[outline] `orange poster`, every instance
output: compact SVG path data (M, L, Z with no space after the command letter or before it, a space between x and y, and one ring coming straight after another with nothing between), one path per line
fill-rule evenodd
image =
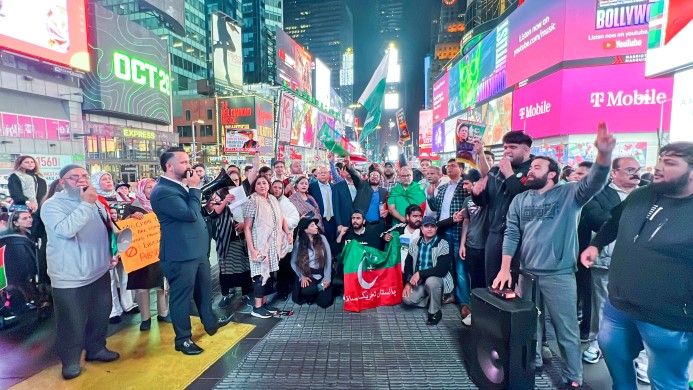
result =
M160 225L155 213L148 213L140 220L133 218L129 218L119 222L118 224L122 229L131 228L133 235L132 244L127 250L120 255L125 271L129 273L142 268L159 261L160 241Z

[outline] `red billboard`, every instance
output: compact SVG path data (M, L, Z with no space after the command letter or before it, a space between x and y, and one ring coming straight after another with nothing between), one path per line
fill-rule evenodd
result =
M2 7L0 23L0 46L19 53L83 71L90 71L90 64L88 49L86 13L85 0L66 0L32 1L24 0L22 1L5 1Z
M525 130L535 138L540 138L558 135L594 133L598 122L603 120L608 123L610 131L620 133L652 132L659 128L661 119L664 130L668 129L671 115L671 104L664 104L671 100L673 89L673 78L646 79L644 75L645 63L639 63L568 69L557 72L514 91L512 125L513 130Z

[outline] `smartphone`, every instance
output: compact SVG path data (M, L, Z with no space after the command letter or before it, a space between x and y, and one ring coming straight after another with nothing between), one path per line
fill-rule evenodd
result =
M186 172L186 178L191 178L194 173L195 172L191 169L187 169Z

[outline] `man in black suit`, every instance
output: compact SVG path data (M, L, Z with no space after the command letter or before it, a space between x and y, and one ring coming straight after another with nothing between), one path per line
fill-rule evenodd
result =
M336 184L330 183L330 171L326 166L322 166L317 169L317 177L318 181L309 185L309 193L317 202L323 219L323 223L325 230L325 235L331 247L332 253L335 254L338 246L336 244L337 230L339 226L350 227L350 222L352 207L351 197L348 186L344 181Z
M160 164L164 172L151 194L151 205L160 223L161 236L160 245L160 265L170 285L170 312L175 334L175 349L187 355L196 355L204 351L191 340L190 299L193 297L206 332L210 335L215 334L219 327L226 325L231 319L231 315L219 320L213 312L211 304L212 297L210 267L208 255L209 233L201 212L201 191L198 187L201 178L192 172L188 154L181 148L170 148L160 156Z
M383 224L384 229L384 218L388 216L388 211L384 207L388 195L388 191L380 186L381 180L380 171L374 170L368 173L368 180L358 180L358 185L356 180L353 181L357 189L356 197L354 198L353 205L353 210L364 210L366 223L370 225ZM356 173L350 165L348 168L350 173L355 180L359 175L354 176Z

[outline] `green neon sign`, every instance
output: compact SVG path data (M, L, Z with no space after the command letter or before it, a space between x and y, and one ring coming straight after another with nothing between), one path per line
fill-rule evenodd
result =
M171 85L170 76L166 69L161 69L155 65L128 55L122 52L114 51L113 56L113 65L115 77L125 81L155 89L169 96L171 95Z

